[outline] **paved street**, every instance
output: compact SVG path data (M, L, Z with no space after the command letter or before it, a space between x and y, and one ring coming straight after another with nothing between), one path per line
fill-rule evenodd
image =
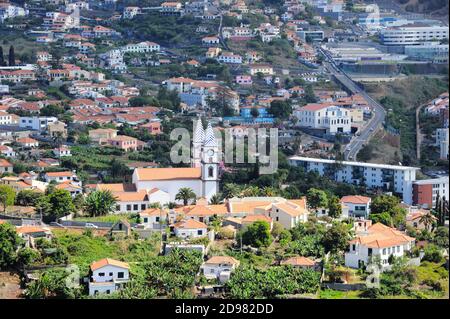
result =
M327 70L344 86L353 93L358 93L365 99L373 111L373 115L367 124L360 129L359 136L354 136L349 144L348 144L344 153L346 160L355 160L357 154L368 140L374 135L377 130L383 123L385 119L386 113L385 109L377 102L373 99L353 81L350 77L337 67L328 53L318 47L317 49L327 58L323 63Z

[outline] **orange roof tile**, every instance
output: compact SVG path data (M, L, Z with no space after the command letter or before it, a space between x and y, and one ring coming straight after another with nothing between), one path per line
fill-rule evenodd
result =
M91 263L90 268L93 272L94 271L108 265L116 266L117 267L129 269L130 268L128 263L123 262L109 258L105 258L98 261Z
M197 221L193 219L189 219L189 220L180 221L180 222L174 224L174 227L177 228L188 229L192 229L207 228L207 225L202 222Z
M234 265L238 265L239 263L239 261L234 258L230 256L212 256L212 257L208 259L205 263L210 264L223 264Z
M136 172L138 180L142 181L161 180L188 179L197 179L201 178L201 168L137 168Z

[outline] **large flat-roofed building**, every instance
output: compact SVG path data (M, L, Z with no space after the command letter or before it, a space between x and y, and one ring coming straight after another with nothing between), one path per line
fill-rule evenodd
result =
M361 162L339 161L328 159L323 159L294 156L289 158L290 165L302 167L307 171L316 171L322 176L326 176L336 181L358 185L364 185L369 188L375 189L377 188L397 193L401 195L403 200L406 204L412 204L412 187L413 183L416 179L416 172L419 168L414 167L367 163Z
M384 45L396 45L400 46L405 45L419 45L425 42L437 41L441 41L445 39L448 39L449 29L447 26L442 26L434 25L436 26L416 25L409 25L407 26L390 28L381 30L380 35L381 40Z
M443 198L445 196L446 200L450 199L449 198L449 176L444 177L415 181L413 184L413 204L418 205L425 208L431 208L435 206L437 197Z
M412 59L427 61L431 61L435 63L448 63L449 59L448 55L449 55L449 44L430 43L432 44L426 44L410 46L405 46L405 55Z

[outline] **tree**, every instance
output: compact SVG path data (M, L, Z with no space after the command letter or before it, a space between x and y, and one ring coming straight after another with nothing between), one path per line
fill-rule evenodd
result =
M242 240L243 244L250 245L256 247L266 247L270 245L272 241L272 237L270 231L270 226L268 222L264 221L256 221L248 226L246 230L242 234Z
M0 185L0 203L2 204L3 208L3 212L6 212L6 207L14 204L16 194L13 188L9 186L5 185Z
M422 216L419 220L420 223L422 223L427 231L430 231L430 228L434 228L435 220L436 219L433 214L429 211L427 213Z
M2 223L4 224L0 224L0 270L12 266L16 262L17 256L16 251L23 241L18 235L15 229L11 224L7 223Z
M38 203L39 198L43 196L43 194L32 190L26 189L24 189L17 193L17 195L15 201L17 205L24 206L34 206Z
M381 217L387 223L386 212L391 218L391 225L397 227L405 224L406 213L407 214L406 210L399 205L401 201L397 197L393 196L385 195L381 195L374 198L371 203L371 214L376 215L372 218ZM379 214L385 214L383 215L377 215Z
M270 107L268 111L274 116L279 119L283 120L289 118L289 117L292 113L292 107L290 102L289 101L275 100L271 102Z
M328 201L328 215L333 218L338 218L341 216L342 212L342 206L340 201L338 197L336 196L332 196Z
M317 101L316 97L314 93L313 89L311 85L307 85L305 88L304 99L306 103L316 103Z
M328 202L327 196L325 192L321 190L313 188L310 188L307 192L306 198L307 200L307 204L309 208L317 212L318 208L325 207L327 206Z
M99 216L106 215L114 211L115 211L116 199L110 190L99 190L91 192L86 198L84 205L84 210L91 216Z
M228 183L224 185L223 190L223 196L226 200L227 199L235 197L239 197L241 191L239 186L233 183Z
M371 213L376 214L386 212L390 212L398 205L399 205L400 201L397 197L388 195L379 195L381 196L376 196L372 201L370 206L371 212Z
M219 195L218 194L214 194L210 199L209 204L212 205L217 205L221 204L222 201L221 200Z
M373 224L380 223L381 223L387 226L392 227L393 223L392 218L389 213L385 212L384 213L372 214L372 212L369 216L370 221L371 220Z
M330 252L335 253L346 250L348 243L350 239L350 232L347 225L343 223L334 223L325 233L322 239L322 243L326 252Z
M5 64L4 57L3 48L4 47L0 46L0 66L4 66Z
M59 218L67 215L76 211L76 209L71 196L67 190L60 190L58 189L47 195L40 198L36 206L37 211L43 212L44 221L49 222L54 221Z
M82 286L78 288L72 288L71 286L67 285L67 281L69 273L66 269L62 268L54 268L52 269L46 270L41 274L37 280L31 282L27 287L25 293L26 298L33 299L41 299L56 298L71 299L81 296Z
M9 66L15 66L15 55L14 48L11 44L9 51L9 54L8 58L9 62Z
M179 191L176 195L175 199L181 201L183 201L183 205L185 206L188 205L188 204L190 200L194 200L196 199L196 195L194 191L191 188L187 187L182 187L184 188L180 188Z

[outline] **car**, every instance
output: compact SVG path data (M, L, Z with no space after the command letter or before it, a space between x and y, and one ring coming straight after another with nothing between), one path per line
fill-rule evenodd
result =
M370 131L374 131L374 128L370 128Z
M91 223L86 223L85 226L85 228L90 228L97 229L98 227L98 226Z

